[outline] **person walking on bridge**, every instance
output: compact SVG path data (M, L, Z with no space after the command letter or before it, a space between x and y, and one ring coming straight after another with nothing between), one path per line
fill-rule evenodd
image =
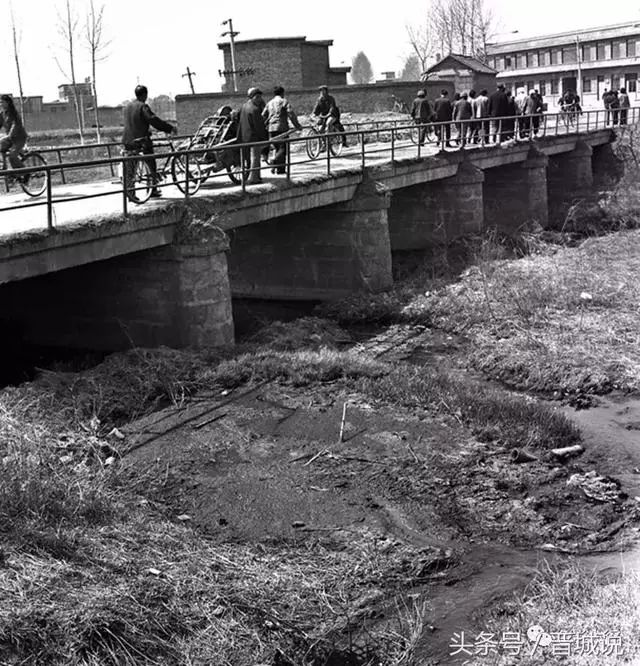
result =
M249 143L264 142L269 139L262 112L265 107L261 89L252 86L247 93L248 99L241 108L239 118L238 137L238 143L243 144ZM256 184L262 182L260 171L260 156L264 149L263 146L253 146L242 149L243 157L243 176L248 184Z
M139 85L134 89L135 99L124 107L124 128L122 143L125 149L135 151L139 150L146 155L153 155L154 151L150 128L151 127L169 134L177 133L177 128L173 125L160 119L153 112L147 103L148 93L147 86ZM153 189L151 193L152 198L163 196L157 186L158 181L156 159L150 156L147 160L153 180Z
M431 121L432 115L432 111L431 106L426 96L425 90L419 90L412 106L410 114L415 124L419 126L419 144L424 146L427 134L427 124Z
M262 115L266 123L267 129L269 133L269 138L273 140L272 144L275 151L275 155L271 164L274 168L273 171L279 174L286 174L286 143L274 140L279 136L289 132L289 120L297 131L301 131L302 128L289 102L285 97L285 92L283 86L276 86L273 90L273 98L267 103Z
M450 124L453 114L453 108L446 89L442 89L440 98L435 101L434 108L436 125L436 132L441 149L444 137L446 147L451 147L450 136L451 138L451 128Z
M504 120L501 120L509 115L510 106L508 98L506 94L504 84L499 84L496 91L489 96L488 108L489 116L492 118L491 123L491 138L492 142L501 141L504 137L504 130L503 126Z

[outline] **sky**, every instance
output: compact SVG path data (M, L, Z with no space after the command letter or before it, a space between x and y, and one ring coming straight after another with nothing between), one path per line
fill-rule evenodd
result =
M150 95L189 93L188 80L182 76L188 65L194 73L195 92L217 92L221 86L222 52L217 45L225 28L219 24L231 17L239 39L305 35L309 39L333 39L330 55L332 66L350 65L354 55L362 49L369 58L377 78L384 71L399 71L410 50L405 27L422 25L430 4L425 0L397 0L393 3L345 0L325 0L318 2L295 0L226 2L198 0L156 0L152 3L141 0L93 0L96 6L104 4L105 35L111 42L107 50L108 58L98 65L97 84L100 103L114 105L132 97L135 85L139 82L148 86ZM591 0L536 0L530 3L511 0L485 0L485 4L495 15L498 30L495 42L534 35L580 29L640 19L640 4L635 0L620 0L613 4ZM45 102L57 99L57 86L66 80L56 64L54 55L63 60L64 54L57 31L57 8L63 8L63 0L12 0L20 39L19 47L24 95L43 95ZM0 0L1 31L3 47L0 57L0 92L18 93L18 86L12 48L8 7L10 0ZM80 81L90 74L90 59L81 33L76 50L76 78ZM89 0L70 0L80 18L86 15Z

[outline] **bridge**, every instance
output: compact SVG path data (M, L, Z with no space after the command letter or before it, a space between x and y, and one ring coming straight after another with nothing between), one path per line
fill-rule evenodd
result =
M328 151L316 161L306 159L300 149L305 139L289 139L287 177L266 174L263 185L224 185L225 173L205 184L195 196L185 195L172 185L165 186L163 199L137 206L126 204L121 185L112 181L53 186L39 201L13 194L2 197L0 209L0 300L4 320L19 328L27 341L36 344L111 350L138 346L209 346L233 343L232 298L300 300L332 300L360 290L377 291L391 287L393 256L404 251L420 250L492 227L514 234L532 221L548 227L550 206L554 211L593 190L594 176L609 171L615 162L611 147L615 134L602 112L589 112L574 126L565 125L552 115L546 116L538 138L448 149L443 145L417 146L407 137L412 128L402 124L350 133L352 147L336 158ZM97 162L74 163L68 168L83 168ZM638 122L638 110L633 108L630 123ZM112 165L121 158L98 162Z

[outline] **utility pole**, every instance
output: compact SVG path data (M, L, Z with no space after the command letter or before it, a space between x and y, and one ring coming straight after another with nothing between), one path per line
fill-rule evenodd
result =
M585 104L582 96L582 70L581 63L582 65L581 50L579 34L576 34L576 47L577 69L576 93L579 97L581 106Z
M232 77L234 93L238 91L237 84L236 70L235 49L235 43L234 39L240 32L234 32L233 29L232 19L230 18L222 22L222 25L229 25L229 30L221 34L223 37L229 34L230 42L231 65L232 71Z
M193 84L192 77L196 75L196 73L195 72L191 72L189 66L187 66L187 70L185 74L182 74L182 77L188 77L191 91L192 94L195 94L195 92Z

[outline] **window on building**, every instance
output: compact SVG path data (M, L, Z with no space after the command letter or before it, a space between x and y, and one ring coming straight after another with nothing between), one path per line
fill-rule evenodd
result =
M505 56L504 60L505 62L505 69L510 69L512 66L512 57L510 56Z
M496 59L494 58L489 58L488 60L488 64L490 68L496 69Z
M521 81L516 81L514 84L514 88L516 92L516 94L519 89L523 89L525 87L525 83Z
M611 59L611 42L602 42L597 44L597 60L606 60Z
M563 64L563 53L562 49L558 49L553 52L553 64L554 64L558 65Z
M592 79L587 77L583 77L582 89L583 93L591 93L592 91Z
M632 39L627 41L627 46L626 44L627 52L627 57L635 57L636 55L636 40Z
M596 45L583 45L581 50L582 52L582 60L585 62L595 61L596 57Z
M525 54L518 54L516 57L517 69L526 69L528 65L527 60L527 55Z
M539 91L542 96L545 96L547 93L547 83L545 80L541 80L539 84Z
M620 80L621 80L619 75L612 75L611 78L611 86L612 90L618 90L620 87Z
M628 93L632 92L637 93L637 74L626 74L626 88Z
M550 95L554 95L558 94L558 80L553 78L550 82Z
M532 52L528 54L528 66L531 67L538 67L539 65L539 57L537 52Z
M573 46L566 47L562 49L562 63L567 64L571 64L576 63L577 59L576 47L572 45Z
M618 42L612 42L611 47L611 57L612 59L616 59L620 57L620 43Z

